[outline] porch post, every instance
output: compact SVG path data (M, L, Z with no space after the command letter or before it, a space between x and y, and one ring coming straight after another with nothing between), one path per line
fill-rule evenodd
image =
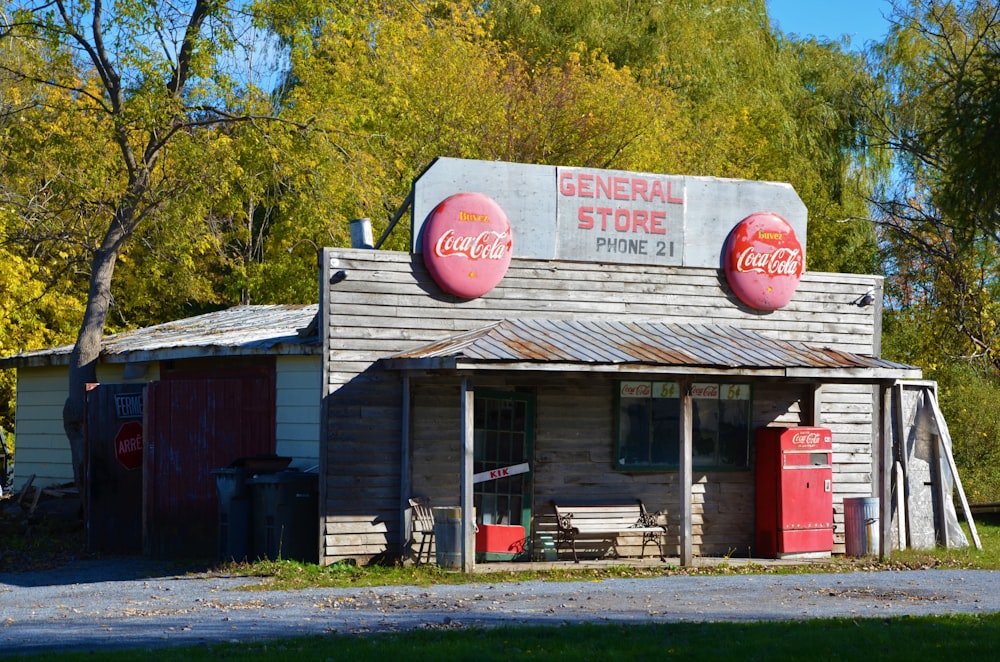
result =
M405 554L412 531L412 523L409 517L409 505L408 500L411 496L412 484L410 457L410 449L411 443L410 430L411 413L410 376L404 372L402 380L400 459L400 513L399 517L400 525L400 559Z
M876 385L879 393L879 405L878 413L879 419L878 476L878 488L880 516L880 524L878 533L880 558L887 559L890 555L892 506L891 497L891 477L890 470L893 465L892 458L892 435L891 384L883 382Z
M462 517L462 535L461 546L462 568L464 572L471 573L474 568L474 545L473 484L474 434L474 388L469 377L463 376L461 384L462 452L460 473L460 484L461 494L460 501Z
M688 566L692 564L693 551L692 538L692 488L693 466L693 412L691 388L691 380L686 378L681 380L679 384L681 393L680 422L681 439L680 443L678 481L680 526L679 538L680 548L680 566Z
M808 420L809 424L816 427L822 427L822 421L823 383L817 382L812 385L812 396L810 405L811 411ZM807 420L803 420L803 424L807 424Z

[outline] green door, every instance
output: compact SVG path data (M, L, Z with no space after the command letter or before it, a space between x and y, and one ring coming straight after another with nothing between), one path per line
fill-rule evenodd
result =
M474 501L478 524L520 525L524 527L526 536L530 539L532 488L531 462L534 421L534 398L532 394L500 392L477 392L475 399L474 454Z

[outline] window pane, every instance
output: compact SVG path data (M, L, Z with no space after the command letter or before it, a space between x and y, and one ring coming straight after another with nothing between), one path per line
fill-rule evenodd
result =
M645 464L650 462L649 446L650 440L650 400L646 398L622 398L619 417L619 437L621 445L619 456L619 465Z
M653 429L652 452L651 460L653 464L675 466L679 465L680 417L680 400L676 398L667 399L660 398L652 400L652 423Z
M681 430L680 425L681 402L679 384L675 382L624 381L619 383L617 454L618 467L676 468L679 464ZM749 431L751 411L750 384L695 383L691 385L692 407L693 464L700 468L748 466Z
M733 466L746 466L748 461L749 425L749 400L737 400L733 401L720 401L720 428L719 439L720 453L719 464Z
M524 430L526 426L527 404L525 401L517 401L513 403L513 419L511 427L512 430Z
M717 463L717 448L719 433L719 403L718 399L696 398L693 401L693 464L698 465L713 465Z

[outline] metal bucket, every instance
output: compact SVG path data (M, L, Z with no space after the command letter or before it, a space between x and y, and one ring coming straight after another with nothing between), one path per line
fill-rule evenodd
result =
M876 556L880 555L879 540L880 536L879 517L880 510L878 497L856 497L844 499L845 533L845 550L847 555L856 557L867 556Z
M462 569L462 507L432 507L434 523L434 534L436 553L436 562L441 567L451 569Z

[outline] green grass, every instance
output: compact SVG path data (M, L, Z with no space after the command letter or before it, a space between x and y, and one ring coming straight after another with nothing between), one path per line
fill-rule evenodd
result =
M938 568L943 569L983 569L1000 570L1000 522L994 520L976 523L983 550L975 550L967 525L963 525L971 545L964 549L906 550L893 552L888 560L839 558L795 566L778 566L722 560L717 564L687 568L672 565L635 567L625 564L594 568L576 568L571 563L557 569L529 570L516 563L511 563L508 571L468 574L441 569L434 565L408 566L359 566L343 563L324 567L290 561L265 561L248 564L230 564L218 568L218 572L232 575L258 577L264 580L247 590L292 590L316 587L342 588L397 585L429 586L437 584L494 583L508 581L570 581L652 577L676 575L769 574L797 574L819 572L842 572Z
M99 659L103 662L115 662L153 655L158 662L213 660L257 660L303 662L310 660L348 660L354 662L397 660L472 660L476 662L540 660L553 661L667 659L700 660L901 660L938 659L946 655L959 659L992 659L1000 650L1000 614L982 615L879 619L842 619L793 622L644 624L634 625L583 625L548 627L501 628L486 630L433 630L362 636L329 635L267 642L158 649L152 654L142 651L86 652L40 655L17 659L73 661Z

